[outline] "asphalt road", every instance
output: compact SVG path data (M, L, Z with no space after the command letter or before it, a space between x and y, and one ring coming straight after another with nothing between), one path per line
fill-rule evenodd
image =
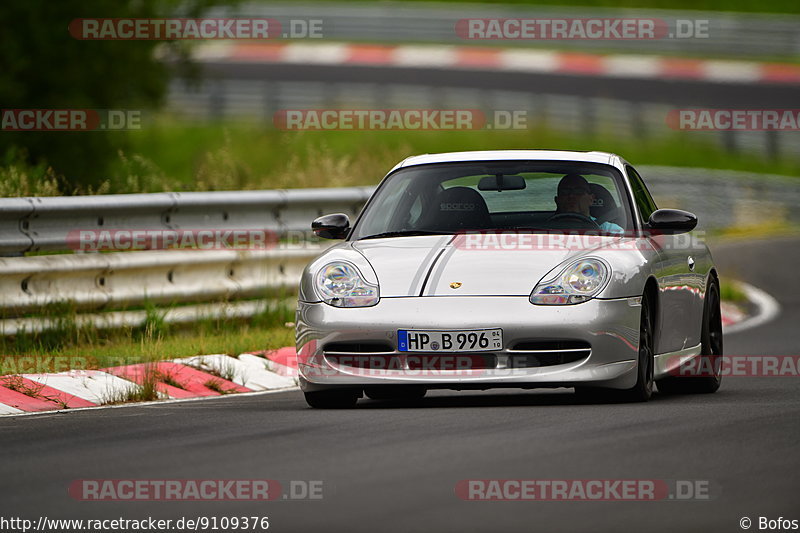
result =
M726 83L698 80L641 79L618 77L568 75L563 74L459 69L415 68L368 66L236 63L207 62L202 65L204 77L210 79L340 83L368 83L392 85L411 85L520 91L535 94L554 94L585 97L613 98L633 102L655 102L678 106L745 107L792 108L797 103L797 87L789 84Z
M728 378L716 395L654 398L649 404L580 404L570 392L436 392L414 407L363 400L356 409L343 411L309 410L298 392L205 401L0 419L0 516L65 518L219 516L270 516L270 531L740 531L739 518L750 517L758 530L758 517L800 519L800 455L800 380L793 378L739 378ZM800 294L795 277L800 251L800 238L730 245L713 249L722 275L735 274L779 298L783 312L775 321L725 338L727 354L798 354L797 325L800 318ZM454 496L456 481L476 478L709 480L714 498L703 501L614 502L467 502ZM79 502L68 496L67 487L76 479L230 479L323 480L323 500L313 501L175 503L171 502Z

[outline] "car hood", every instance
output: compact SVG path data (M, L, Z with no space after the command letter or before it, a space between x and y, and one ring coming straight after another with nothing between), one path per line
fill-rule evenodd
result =
M516 235L502 241L497 234L397 237L393 238L356 241L352 244L371 264L378 278L381 297L434 296L527 296L541 279L557 266L571 258L580 256L619 241L621 237L606 236L593 238L590 243L583 242L577 247L574 242L554 240L545 235Z

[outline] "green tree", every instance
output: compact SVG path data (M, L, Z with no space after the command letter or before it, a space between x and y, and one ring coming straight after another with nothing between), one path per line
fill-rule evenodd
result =
M0 20L4 29L0 34L0 107L4 109L38 108L49 109L121 109L152 110L162 104L169 78L169 68L154 56L155 47L165 44L158 41L120 41L78 40L69 35L68 26L76 18L107 18L183 16L195 16L210 3L206 1L184 2L176 0L127 0L111 2L104 0L7 0L0 3ZM61 178L63 189L69 191L94 186L106 179L110 161L114 159L119 149L125 149L127 134L123 132L17 132L1 131L0 136L0 152L6 160L12 157L27 159L28 164L49 164ZM183 58L187 58L183 47L168 43Z

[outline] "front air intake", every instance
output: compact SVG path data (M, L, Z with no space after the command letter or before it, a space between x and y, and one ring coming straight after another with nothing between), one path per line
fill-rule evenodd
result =
M591 346L588 342L576 340L529 340L516 343L512 349L508 350L508 360L507 367L512 368L527 368L560 365L579 361L588 357L591 353Z

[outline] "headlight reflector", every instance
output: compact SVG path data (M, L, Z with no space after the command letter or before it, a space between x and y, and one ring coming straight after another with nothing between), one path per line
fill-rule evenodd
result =
M604 287L609 277L610 269L606 263L599 259L591 258L589 259L580 259L561 271L557 276L549 277L544 281L539 283L532 292L530 298L531 303L539 305L564 305L582 303L592 298Z
M318 271L316 278L316 288L320 297L325 303L337 307L363 307L375 305L379 299L379 293L378 286L367 282L355 266L346 262L338 261L327 264Z

